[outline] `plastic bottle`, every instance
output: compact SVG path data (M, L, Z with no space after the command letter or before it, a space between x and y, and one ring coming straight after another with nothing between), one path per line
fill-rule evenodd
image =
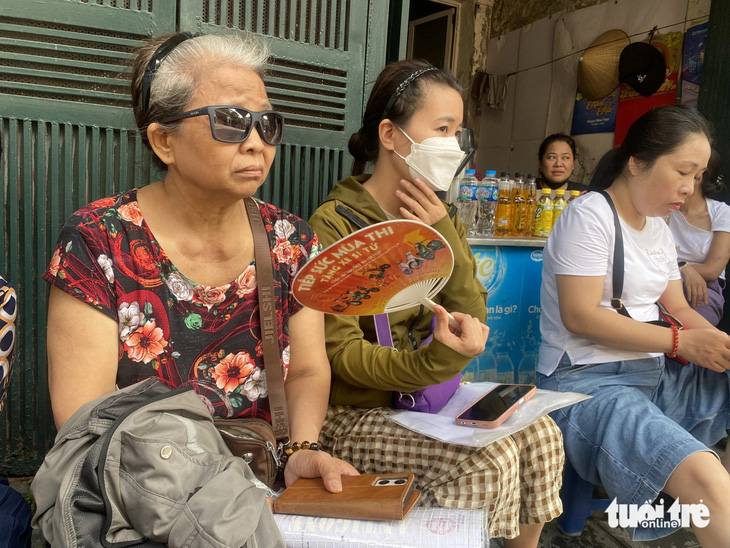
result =
M460 183L459 190L459 196L457 202L457 207L460 220L464 226L465 232L470 235L475 223L477 212L477 196L478 182L475 176L475 170L471 169L467 169L463 178Z
M494 226L494 236L505 236L509 235L511 231L512 219L511 183L506 173L502 171L502 176L499 181L497 206L496 208Z
M536 181L534 176L529 175L526 184L526 194L527 216L527 224L525 232L525 235L530 236L533 234L534 228L534 219L537 200L537 196Z
M493 224L496 227L496 211L498 202L499 190L499 180L496 176L496 171L490 171L491 175L490 184L490 208L492 212ZM492 235L494 234L494 230L492 230Z
M515 172L515 176L512 180L512 186L511 188L513 197L517 195L522 191L524 184L523 174L520 172Z
M559 216L564 210L567 205L567 200L566 202L564 195L566 190L559 189L554 192L556 196L553 204L552 223L553 227Z
M494 216L496 208L496 202L498 198L498 184L495 171L488 170L479 185L477 194L478 196L478 209L476 235L483 237L491 237L494 233Z
M537 202L535 211L533 236L540 237L548 237L552 226L553 203L550 197L552 189L544 188Z
M569 198L567 199L567 203L569 204L576 198L580 196L580 191L576 190L572 190L571 189Z
M527 187L525 186L521 172L515 173L515 189L512 194L513 214L512 230L511 234L515 236L524 236L528 235L527 231L529 225L527 203Z

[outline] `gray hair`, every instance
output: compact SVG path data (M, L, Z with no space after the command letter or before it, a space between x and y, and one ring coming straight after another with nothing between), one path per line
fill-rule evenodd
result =
M264 67L269 55L268 50L261 40L250 33L241 33L216 35L212 34L193 37L182 42L172 50L160 65L151 83L149 106L145 112L142 100L143 77L146 67L157 50L170 36L162 36L151 40L139 50L133 66L131 89L135 119L143 141L148 147L147 128L150 124L183 112L192 99L201 80L212 65L249 68L263 78L264 74ZM166 131L175 131L181 122L174 122L163 126Z

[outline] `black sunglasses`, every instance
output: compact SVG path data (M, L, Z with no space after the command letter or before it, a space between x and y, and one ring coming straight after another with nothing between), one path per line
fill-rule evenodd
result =
M247 140L253 128L258 121L258 133L266 144L275 146L281 144L284 124L284 118L282 114L271 110L256 112L237 106L208 106L192 110L161 120L161 124L174 122L189 118L207 115L209 117L212 135L215 140L226 143L240 143Z

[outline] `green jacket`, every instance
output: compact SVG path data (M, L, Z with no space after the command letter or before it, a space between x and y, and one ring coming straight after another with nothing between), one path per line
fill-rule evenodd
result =
M333 373L329 402L334 405L349 405L366 408L392 407L394 391L409 392L446 381L456 376L473 359L461 355L435 339L427 347L417 348L421 341L429 335L432 313L421 306L389 314L394 348L378 346L372 316L325 315L326 346ZM476 276L476 264L458 216L446 216L432 226L451 244L454 255L454 270L447 284L433 300L448 310L462 312L486 321L486 291ZM386 214L362 186L369 174L345 179L339 182L309 220L325 248L358 229L357 225L335 210L336 206L344 206L369 224L387 220Z

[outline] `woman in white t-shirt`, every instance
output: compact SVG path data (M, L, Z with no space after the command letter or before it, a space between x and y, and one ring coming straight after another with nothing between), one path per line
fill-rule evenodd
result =
M642 505L656 500L662 492L685 504L705 504L709 509L711 521L693 526L703 547L726 546L730 533L730 473L708 448L726 436L730 427L730 337L713 326L689 306L683 294L674 241L663 217L678 209L692 193L706 168L710 153L708 124L697 112L674 106L657 108L643 115L631 126L621 146L609 152L599 164L590 187L607 191L620 217L624 259L622 302L629 316L623 315L611 306L613 291L614 216L605 196L593 191L573 201L557 221L545 246L541 295L541 342L537 384L542 388L591 394L592 398L552 414L563 432L566 456L582 478L601 484L618 504ZM637 541L662 537L677 528L668 523L648 525L635 514L622 522ZM657 319L659 299L689 329L683 330L644 323ZM692 363L683 367L664 354L685 356Z
M694 194L688 197L678 211L672 211L668 218L668 224L676 242L678 261L686 298L692 307L712 324L717 325L722 317L724 305L725 268L730 258L730 206L723 202L713 199L720 196L725 188L718 175L721 162L719 153L713 148L707 170L701 182L696 182Z

